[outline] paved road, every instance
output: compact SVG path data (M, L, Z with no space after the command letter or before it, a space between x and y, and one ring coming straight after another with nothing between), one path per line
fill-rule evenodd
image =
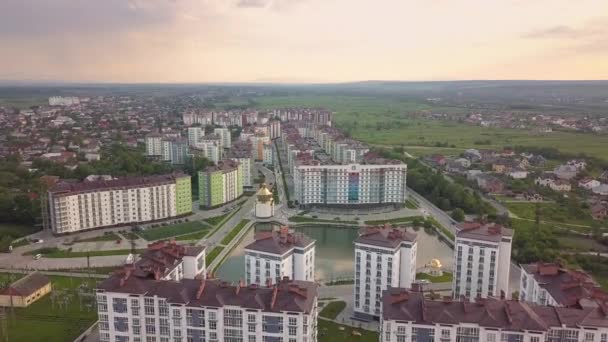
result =
M407 190L410 197L415 199L418 203L423 214L430 215L442 225L448 229L455 234L458 230L456 226L456 221L452 219L449 215L442 210L437 207L429 201L408 187Z

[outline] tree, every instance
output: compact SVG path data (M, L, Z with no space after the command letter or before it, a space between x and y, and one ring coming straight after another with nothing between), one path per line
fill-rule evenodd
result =
M457 208L452 211L451 216L453 219L459 222L460 222L464 221L465 217L465 215L464 211L460 208Z

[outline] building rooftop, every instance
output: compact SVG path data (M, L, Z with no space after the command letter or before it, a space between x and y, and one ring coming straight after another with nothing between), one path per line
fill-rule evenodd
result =
M46 276L38 272L33 272L8 285L10 286L0 289L0 295L7 295L28 297L29 296L48 284L50 283L50 279Z
M500 242L503 237L513 237L513 230L504 227L504 226L494 223L465 222L457 226L459 230L457 233L457 238L462 238L495 242Z
M608 328L608 309L602 304L594 302L583 308L567 308L544 306L495 298L479 299L475 302L452 300L451 297L440 300L433 300L425 299L423 293L411 291L405 289L389 287L383 294L383 319L388 320L409 321L418 324L426 324L430 325L439 324L460 324L464 323L477 324L486 327L500 328L515 331L546 331L551 328L560 328L564 327L575 328L582 326Z
M112 189L133 188L150 186L158 184L165 184L174 182L178 178L187 177L187 175L180 173L174 173L170 174L139 177L126 177L107 180L100 180L76 182L66 180L62 180L56 183L49 191L54 194L64 193L85 192L106 189Z
M305 235L301 233L297 233L289 230L288 226L283 226L277 231L265 231L256 233L254 242L246 246L244 250L249 250L282 255L290 251L295 247L301 248L305 248L315 243L315 240L310 239Z
M238 168L239 164L237 160L224 159L226 160L222 160L218 161L217 165L213 166L209 166L203 171L207 173L208 173L220 171L225 172L229 172L234 170Z
M383 226L371 226L363 228L359 232L359 236L355 241L355 243L391 248L396 248L403 242L416 242L417 238L417 234L411 231L408 231L406 226L390 227L388 224Z
M586 299L600 299L604 301L608 300L608 293L604 292L599 285L590 275L582 271L564 268L560 264L539 262L530 264L521 265L525 272L533 276L541 288L545 289L559 304L568 307L575 307L580 305L581 300Z
M312 282L283 280L271 287L261 287L257 285L244 286L240 283L235 285L219 280L189 279L183 279L179 282L149 279L140 279L132 275L125 275L121 277L114 275L99 285L98 290L110 292L132 293L165 298L169 304L181 304L193 307L212 307L237 306L247 309L252 309L270 312L281 312L285 311L310 313L314 307L314 302L317 295L317 285Z

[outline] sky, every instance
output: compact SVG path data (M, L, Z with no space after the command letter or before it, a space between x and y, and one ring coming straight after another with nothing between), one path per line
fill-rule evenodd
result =
M46 80L50 81L147 83L254 82L303 83L390 80L553 79L608 79L608 1L604 0L0 0L0 80Z

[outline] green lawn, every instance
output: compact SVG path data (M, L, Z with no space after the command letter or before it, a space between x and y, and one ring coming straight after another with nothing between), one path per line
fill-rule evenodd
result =
M62 293L61 297L69 299L66 306L53 305L49 294L25 308L16 308L14 312L14 318L10 318L5 321L8 326L8 341L15 342L43 341L48 342L59 342L72 341L91 325L98 318L94 304L90 310L84 305L91 302L91 297L83 297L83 304L81 308L76 289L81 284L86 284L93 290L98 279L74 278L50 276L55 293ZM7 279L9 274L0 274L0 279ZM11 275L13 281L22 275Z
M208 226L203 223L199 221L190 221L166 226L162 226L157 228L149 228L139 233L145 240L151 241L173 237L181 235L189 234L202 231L208 231Z
M331 319L335 319L344 309L346 307L346 303L343 301L334 301L336 302L331 302L326 305L323 308L319 314L319 316Z
M285 96L271 96L254 98L259 108L266 109L294 106L313 107L325 107L335 112L334 119L337 127L347 131L354 138L371 144L384 145L401 145L408 146L407 152L419 155L412 149L416 146L424 147L418 151L424 153L424 148L439 148L437 142L455 150L475 147L487 149L500 149L506 146L517 146L553 147L568 153L583 153L608 160L608 136L582 133L556 131L545 135L532 134L529 130L497 128L489 128L448 121L420 119L409 117L405 114L423 111L451 113L458 112L466 112L470 110L453 107L443 107L414 101L400 97L376 96L290 95ZM475 141L489 141L489 144L477 146Z
M42 248L34 250L24 253L24 255L32 255L41 254L47 258L67 258L86 257L88 253L88 255L92 257L96 256L100 256L127 255L131 253L130 249L103 250L101 251L79 252L73 252L69 250L65 250L54 247L50 248ZM137 249L135 252L139 254L145 250L142 249Z
M37 227L31 226L14 224L4 223L0 223L0 252L7 252L10 245L17 239L34 233L38 231ZM15 247L15 245L12 246Z
M406 208L414 210L419 208L419 206L414 200L410 199L407 199L405 203Z
M250 221L246 219L242 219L226 236L222 239L221 244L226 245L228 245L238 234L249 222Z
M350 220L345 221L341 220L335 220L319 219L310 217L298 216L293 216L288 219L290 222L303 223L334 223L351 224L356 225L360 223L358 221Z
M232 212L228 212L228 213L222 215L209 218L203 220L213 226L216 226L221 223L224 219L228 217L228 215L232 214Z
M594 222L588 210L584 210L576 216L570 212L568 206L563 206L557 203L540 203L541 217L541 221L548 222L590 226ZM536 203L524 203L506 202L505 205L509 210L511 212L520 218L534 220L536 216ZM571 228L576 229L576 226ZM584 227L580 227L582 230Z
M204 229L204 230L188 234L182 235L175 237L175 240L179 241L194 240L199 240L203 238L208 235L209 231L209 229Z
M210 265L217 256L221 253L224 248L225 247L220 246L216 246L211 252L206 255L206 265Z
M115 241L120 239L122 238L112 232L107 232L102 235L86 239L79 240L76 242L89 242L108 241Z
M415 220L416 219L420 220L422 223L425 219L421 216L411 216L407 217L403 217L390 219L378 220L371 220L363 222L367 225L379 225L387 223L409 223Z
M354 279L350 279L346 280L341 280L331 281L324 284L327 286L332 286L343 285L347 285L354 284Z
M379 339L378 333L335 323L330 321L327 321L323 319L318 319L318 342L377 342ZM357 336L353 335L353 330L361 334L361 336ZM339 329L343 327L343 331Z
M432 283L440 283L451 282L453 278L453 277L452 273L448 272L443 272L443 275L439 276L432 276L428 274L424 273L417 273L416 276L416 280L428 280Z

